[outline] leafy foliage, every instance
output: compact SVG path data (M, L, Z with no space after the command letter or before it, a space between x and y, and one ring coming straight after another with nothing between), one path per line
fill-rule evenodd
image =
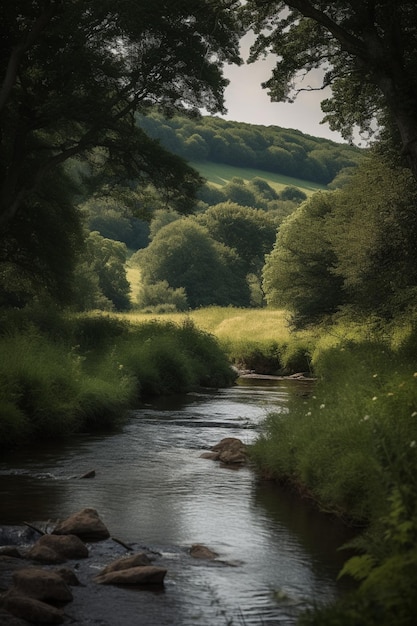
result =
M172 289L184 288L190 308L211 305L225 305L232 304L244 306L249 303L249 292L242 263L237 255L229 248L215 241L206 229L191 218L183 218L172 222L159 230L148 247L137 252L131 260L141 267L143 282L153 284L165 280Z
M342 290L343 281L334 271L336 256L326 236L325 229L326 219L332 209L331 195L318 193L314 195L309 201L300 206L298 210L283 223L278 233L276 243L273 250L267 257L263 272L263 285L268 304L281 308L287 308L293 312L293 320L299 326L335 313L339 306L345 302Z
M281 226L274 249L267 258L263 273L264 286L267 302L273 306L286 307L293 311L293 321L302 325L335 313L347 305L358 311L373 312L387 319L414 307L417 282L415 241L416 231L414 215L417 196L417 186L409 170L388 162L375 154L360 166L340 191L317 194L300 206Z
M130 308L130 285L127 280L125 266L127 253L126 246L119 242L104 238L97 232L91 232L86 239L84 252L79 257L75 273L75 293L73 302L76 308L82 311L94 309L113 310L126 310Z
M372 133L372 123L375 117L380 124L389 128L391 121L396 126L403 154L407 156L412 171L417 177L416 112L416 94L417 58L415 49L417 5L409 0L394 2L371 2L339 0L331 3L321 0L290 0L285 2L269 0L250 0L241 8L246 27L253 29L257 36L250 58L251 62L269 53L274 54L277 60L271 76L263 85L273 101L290 101L301 91L315 89L308 84L307 77L312 70L321 70L322 82L318 89L331 85L332 95L321 104L325 114L324 121L329 122L332 129L341 131L345 138L351 139L354 125Z
M166 280L163 280L155 283L145 283L142 285L138 295L137 302L140 309L145 310L153 310L157 313L161 313L169 311L184 311L188 309L188 303L185 289L181 287L175 289L171 288Z
M34 300L41 301L52 297L57 302L64 304L71 302L73 293L72 274L75 264L75 257L81 248L83 239L82 235L81 216L74 203L74 186L61 168L46 176L36 192L27 197L18 215L0 229L0 306L22 306Z
M245 264L246 273L259 271L263 264L265 254L271 250L276 237L276 226L273 219L263 211L249 208L229 201L211 207L199 216L197 221L206 227L212 237L235 251Z
M116 179L129 177L150 180L161 188L176 189L184 201L195 189L198 178L184 163L171 157L134 124L134 112L158 103L165 111L196 110L204 106L211 112L223 111L223 90L227 82L222 75L223 62L240 63L238 52L238 25L234 2L183 0L179 3L165 0L152 7L143 2L131 1L116 3L107 0L37 3L20 0L14 3L3 3L1 11L2 45L0 112L1 120L0 216L3 222L10 220L47 174L58 164L76 155L85 158L98 146L102 147L109 170Z

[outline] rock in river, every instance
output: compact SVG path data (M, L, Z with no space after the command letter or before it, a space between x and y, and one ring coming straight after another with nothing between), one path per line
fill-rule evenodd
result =
M37 541L28 553L28 557L34 560L45 563L61 563L68 559L72 559L87 558L89 554L88 548L78 536L74 535L44 535Z
M72 534L77 536L84 541L100 541L110 537L109 531L99 517L97 511L92 508L85 508L71 516L57 525L53 531L53 534L60 535L65 535Z

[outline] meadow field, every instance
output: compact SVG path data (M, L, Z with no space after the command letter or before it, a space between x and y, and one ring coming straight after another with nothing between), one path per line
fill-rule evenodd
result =
M195 161L189 163L210 183L220 187L228 183L231 179L235 177L243 179L246 183L257 177L264 179L278 194L287 186L297 187L308 196L320 190L325 190L327 186L302 179L295 178L267 171L249 168L242 168L224 164L205 161Z

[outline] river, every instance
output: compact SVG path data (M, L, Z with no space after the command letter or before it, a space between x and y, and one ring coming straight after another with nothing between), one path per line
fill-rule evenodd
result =
M300 382L239 379L238 384L228 389L199 391L168 399L161 399L132 412L128 422L117 432L110 434L80 435L58 445L45 443L35 448L16 451L0 460L0 524L18 524L23 521L56 520L87 506L95 508L113 536L125 542L144 546L161 554L168 569L164 592L154 599L157 607L155 616L132 621L117 621L117 626L136 624L156 625L166 624L215 626L294 624L300 611L314 603L327 602L343 592L336 578L344 557L335 550L349 537L341 524L273 484L259 479L250 467L231 469L200 457L201 453L226 436L238 437L246 443L253 443L265 414L272 410L285 416L289 394L300 394L300 402L305 389ZM195 543L204 544L219 554L217 562L201 562L188 556L189 547ZM97 472L95 478L81 481L73 478L93 469Z

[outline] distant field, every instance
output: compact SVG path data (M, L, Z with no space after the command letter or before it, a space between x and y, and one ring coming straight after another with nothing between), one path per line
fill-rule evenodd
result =
M178 323L190 318L197 327L216 336L220 341L230 341L234 343L241 341L247 343L259 343L275 341L285 341L289 339L290 333L287 322L287 312L283 310L261 309L243 309L231 307L218 307L214 306L190 311L186 314L182 313L162 314L133 313L119 314L120 316L133 322L142 323L150 320L171 321Z
M288 186L293 186L302 190L306 195L310 195L319 190L325 190L326 186L308 181L261 170L246 168L240 168L228 165L205 161L203 162L191 162L191 165L209 182L219 187L224 185L234 177L238 177L247 182L256 177L266 180L278 193Z
M129 262L125 265L127 281L129 281L131 288L130 298L132 303L135 304L136 302L141 283L141 273L139 268L130 266Z

